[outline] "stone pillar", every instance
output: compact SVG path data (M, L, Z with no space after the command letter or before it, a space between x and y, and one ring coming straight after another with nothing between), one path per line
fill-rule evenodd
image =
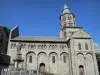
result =
M37 67L37 75L39 74L39 70L38 61L38 55L36 55L36 59Z
M74 47L74 43L72 38L71 37L70 44L70 63L71 61L70 67L71 73L70 71L71 74L69 75L76 75L75 68L74 64L76 64L75 60L74 62L75 58L75 51L73 50L76 50L72 47Z
M58 54L58 74L60 75L61 73L61 67L60 62L61 64L60 58L60 54Z
M69 53L68 51L69 55L69 75L72 75L72 67L71 69L72 65L72 61L71 58L72 60L71 56L71 52L69 47L68 49Z
M87 74L86 71L86 61L87 63L86 58L86 54L83 55L85 55L84 58L84 74L86 75Z
M47 72L49 72L49 55L47 55L47 63L46 64L47 68Z

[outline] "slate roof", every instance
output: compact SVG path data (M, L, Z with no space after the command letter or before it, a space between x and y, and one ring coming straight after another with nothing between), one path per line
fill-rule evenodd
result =
M44 37L32 36L19 36L10 40L19 41L52 41L61 42L65 42L67 41L63 38L55 37Z

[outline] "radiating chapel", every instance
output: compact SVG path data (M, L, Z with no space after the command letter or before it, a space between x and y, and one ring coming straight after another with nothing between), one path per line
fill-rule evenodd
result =
M11 57L10 61L10 65L9 68L13 70L13 68L18 68L16 67L22 68L26 70L30 70L37 71L38 73L42 72L46 72L59 75L99 75L98 73L98 69L97 62L95 54L96 47L95 47L96 45L92 39L92 36L85 31L84 31L83 27L77 27L75 21L75 17L74 15L67 6L65 3L63 10L62 9L62 13L60 16L60 29L59 36L57 37L47 37L25 36L21 36L19 35L19 31L18 26L11 30L9 40L8 50L7 54Z

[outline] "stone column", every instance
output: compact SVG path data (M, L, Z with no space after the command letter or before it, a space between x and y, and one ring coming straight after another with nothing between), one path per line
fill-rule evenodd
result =
M86 70L86 65L87 61L86 60L86 54L84 54L84 74L87 75Z
M74 67L75 69L74 64L75 63L74 60L75 60L74 57L75 59L74 54L75 56L74 52L75 54L74 50L76 50L72 47L74 47L73 39L71 37L70 44L70 64L71 62L70 67L70 75L76 75L75 71Z
M69 60L69 75L72 75L72 69L71 66L72 68L71 56L71 51L70 50L72 49L68 48Z
M49 53L47 56L47 64L46 62L47 68L47 72L49 72L49 65L50 67L49 62Z
M38 62L38 55L36 53L36 57L37 69L37 75L39 75L39 71Z
M58 74L60 75L61 73L61 65L60 54L58 54Z

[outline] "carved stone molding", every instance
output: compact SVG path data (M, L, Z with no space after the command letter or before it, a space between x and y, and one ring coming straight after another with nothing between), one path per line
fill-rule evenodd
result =
M22 49L33 49L46 50L63 50L67 49L67 44L53 44L49 43L51 44L38 43L22 43ZM10 48L12 49L16 49L17 45L17 43L13 43L15 42L11 43Z

